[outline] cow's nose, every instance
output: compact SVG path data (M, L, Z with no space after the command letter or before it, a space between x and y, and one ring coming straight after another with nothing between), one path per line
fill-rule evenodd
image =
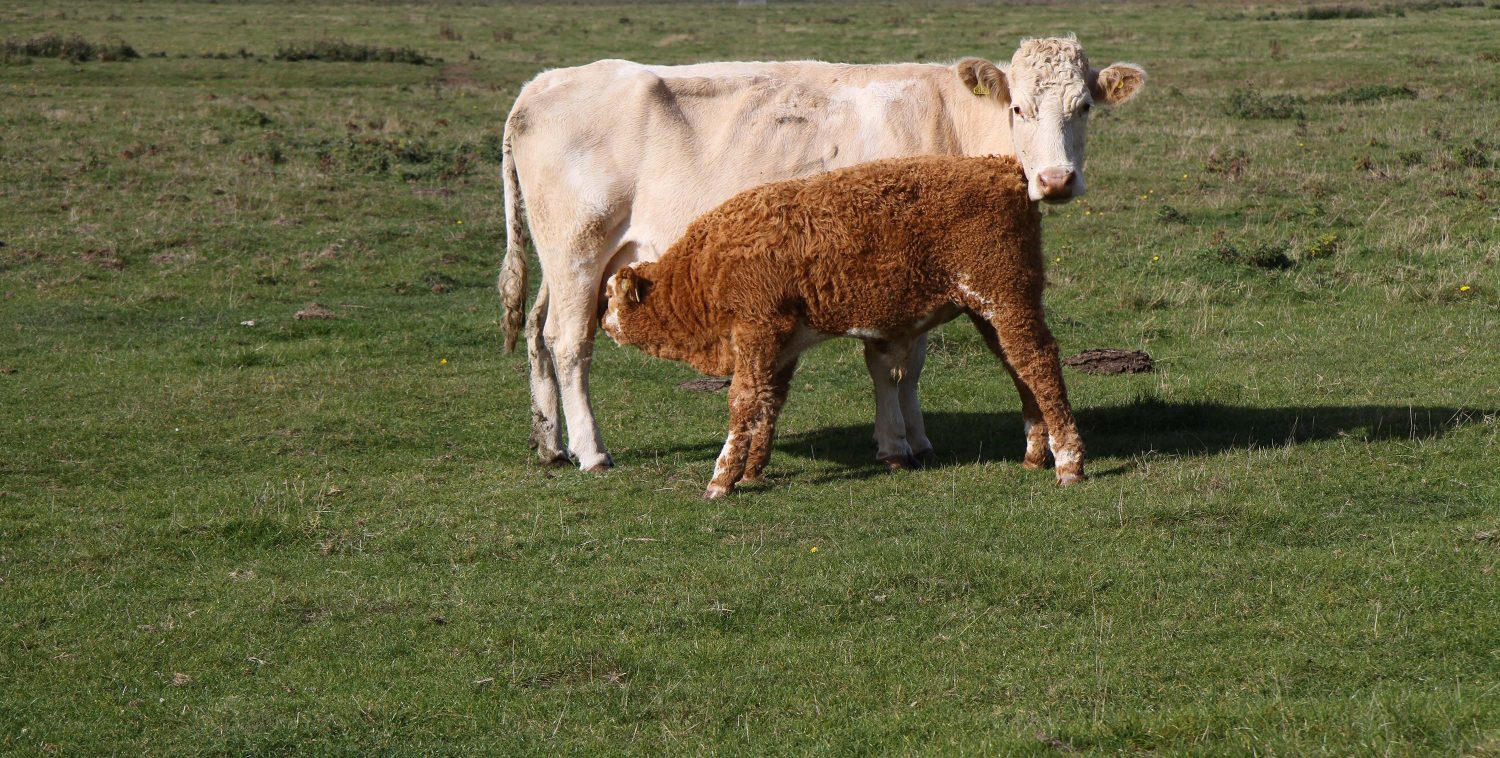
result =
M1040 171L1037 178L1043 199L1054 200L1064 200L1072 197L1074 193L1074 186L1075 172L1067 169L1053 168Z

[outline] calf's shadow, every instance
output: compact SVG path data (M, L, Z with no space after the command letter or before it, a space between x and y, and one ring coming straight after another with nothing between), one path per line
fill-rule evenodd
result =
M1117 459L1089 471L1092 476L1111 476L1131 470L1135 456L1153 453L1174 456L1205 456L1229 451L1268 448L1346 437L1368 441L1439 438L1463 426L1480 423L1498 412L1468 408L1394 405L1339 405L1262 408L1207 402L1178 403L1147 399L1120 406L1074 409L1089 459ZM935 447L937 467L995 461L1019 463L1024 452L1021 417L1018 411L986 413L936 411L924 414L928 435ZM870 424L826 427L778 437L774 455L831 461L839 465L838 474L817 479L865 479L887 471L875 458ZM716 441L675 446L661 451L714 457L723 443Z

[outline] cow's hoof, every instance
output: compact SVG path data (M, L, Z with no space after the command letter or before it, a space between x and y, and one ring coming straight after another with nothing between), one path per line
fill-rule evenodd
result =
M592 473L601 473L609 471L614 466L612 458L607 452L601 460L591 465L583 466L581 470Z
M732 492L732 488L728 488L710 484L703 493L703 498L707 500L719 499L728 495Z
M1085 481L1086 475L1081 474L1060 474L1057 479L1058 485L1064 487L1076 484Z
M893 472L911 469L919 468L920 464L914 456L908 455L885 456L879 459L879 460L887 465L888 469Z
M572 461L569 455L565 452L550 452L539 451L539 460L544 467L560 467L572 465Z
M938 458L932 447L915 453L914 452L913 456L918 468L927 468L935 466L938 462Z

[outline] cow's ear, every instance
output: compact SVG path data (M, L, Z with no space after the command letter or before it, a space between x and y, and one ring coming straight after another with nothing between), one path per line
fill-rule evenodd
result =
M1134 98L1143 88L1147 78L1146 73L1140 66L1128 63L1116 63L1104 69L1090 71L1089 84L1092 97L1096 103L1111 105L1121 104Z
M1007 81L1004 72L991 62L980 58L969 57L961 60L955 65L955 71L965 85L975 96L990 97L1001 103L1008 103L1010 100Z

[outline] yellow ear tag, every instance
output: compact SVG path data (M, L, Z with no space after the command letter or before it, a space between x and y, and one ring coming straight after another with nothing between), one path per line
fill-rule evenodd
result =
M972 90L975 95L984 96L990 94L990 90L984 82L980 81L975 84Z

